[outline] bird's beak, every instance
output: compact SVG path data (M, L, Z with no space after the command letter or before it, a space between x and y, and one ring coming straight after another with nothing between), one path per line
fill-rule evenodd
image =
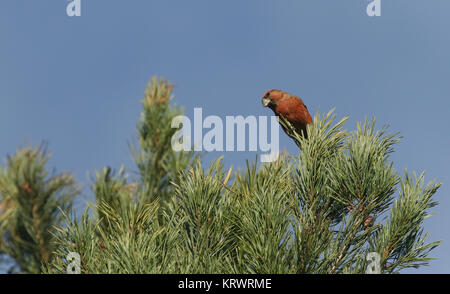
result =
M265 96L262 100L262 103L264 107L266 107L270 104L271 100L270 98L266 97Z

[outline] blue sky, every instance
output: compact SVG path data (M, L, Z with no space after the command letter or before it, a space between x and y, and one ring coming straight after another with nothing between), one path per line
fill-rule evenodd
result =
M351 130L365 117L377 116L378 126L389 123L391 132L400 132L404 137L392 157L398 170L427 171L426 180L436 179L444 184L435 197L441 204L434 209L435 215L426 221L425 230L430 233L430 241L444 240L432 255L439 258L429 266L406 272L419 273L450 273L450 214L445 212L450 206L449 194L450 138L448 128L450 85L450 17L450 2L445 0L382 0L381 16L370 18L366 13L367 0L330 1L320 0L226 0L132 0L82 0L82 16L69 18L66 14L67 0L1 0L0 6L0 156L3 160L20 146L47 140L53 157L49 163L60 171L69 169L84 186L85 199L91 199L90 182L86 174L107 165L117 168L122 164L133 167L127 143L136 138L136 122L139 117L145 85L152 75L164 76L176 85L174 102L185 107L187 116L192 116L194 107L203 107L203 115L271 115L270 111L262 107L260 97L269 88L280 88L302 97L313 114L320 107L322 113L335 107L337 116L351 115L346 127ZM227 152L224 159L227 165L242 166L245 158L254 159L255 154L248 152ZM280 146L295 154L297 148L286 136L280 135ZM209 154L205 160L215 158L220 154Z

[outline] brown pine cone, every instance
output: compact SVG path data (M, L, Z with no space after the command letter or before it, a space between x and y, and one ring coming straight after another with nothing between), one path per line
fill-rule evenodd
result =
M366 230L373 226L374 224L374 220L373 216L370 215L366 217L363 223L363 227L365 231Z

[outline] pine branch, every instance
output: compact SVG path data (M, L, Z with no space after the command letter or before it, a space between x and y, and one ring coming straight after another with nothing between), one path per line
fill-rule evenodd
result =
M28 147L17 151L14 156L9 156L6 168L0 170L0 197L1 201L0 218L0 252L9 255L17 264L21 272L28 273L40 273L42 264L51 262L53 248L52 241L53 226L61 224L62 217L58 210L68 211L71 207L73 197L79 193L75 181L72 177L64 173L57 175L49 176L45 166L49 157L42 147L33 148Z

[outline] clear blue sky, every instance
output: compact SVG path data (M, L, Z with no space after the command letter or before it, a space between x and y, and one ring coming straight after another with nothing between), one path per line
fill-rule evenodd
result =
M66 14L67 0L1 0L0 6L0 155L3 160L23 144L49 141L49 149L54 155L50 162L58 171L70 170L84 186L86 200L92 197L86 172L102 168L107 165L118 168L122 163L133 168L127 145L134 137L145 85L151 76L156 74L175 82L175 103L185 106L187 116L193 116L193 107L203 107L203 115L269 115L270 111L262 107L260 97L269 88L280 88L302 97L313 114L319 107L323 112L335 107L337 116L351 115L346 128L354 129L355 122L375 115L380 126L388 123L392 132L400 132L404 138L392 156L396 169L427 170L427 180L436 179L445 183L435 197L441 204L434 209L435 215L426 221L425 230L430 233L430 241L441 239L443 243L432 254L440 259L432 262L431 266L407 272L428 273L450 273L450 213L446 212L449 208L450 162L449 110L450 82L450 0L382 0L382 16L370 18L365 11L368 0L327 1L323 0L215 0L151 0L82 0L82 16L70 18ZM226 165L242 166L245 158L253 159L256 154L245 152L225 153ZM281 147L295 154L297 148L286 136L281 135ZM211 153L206 160L219 156Z

